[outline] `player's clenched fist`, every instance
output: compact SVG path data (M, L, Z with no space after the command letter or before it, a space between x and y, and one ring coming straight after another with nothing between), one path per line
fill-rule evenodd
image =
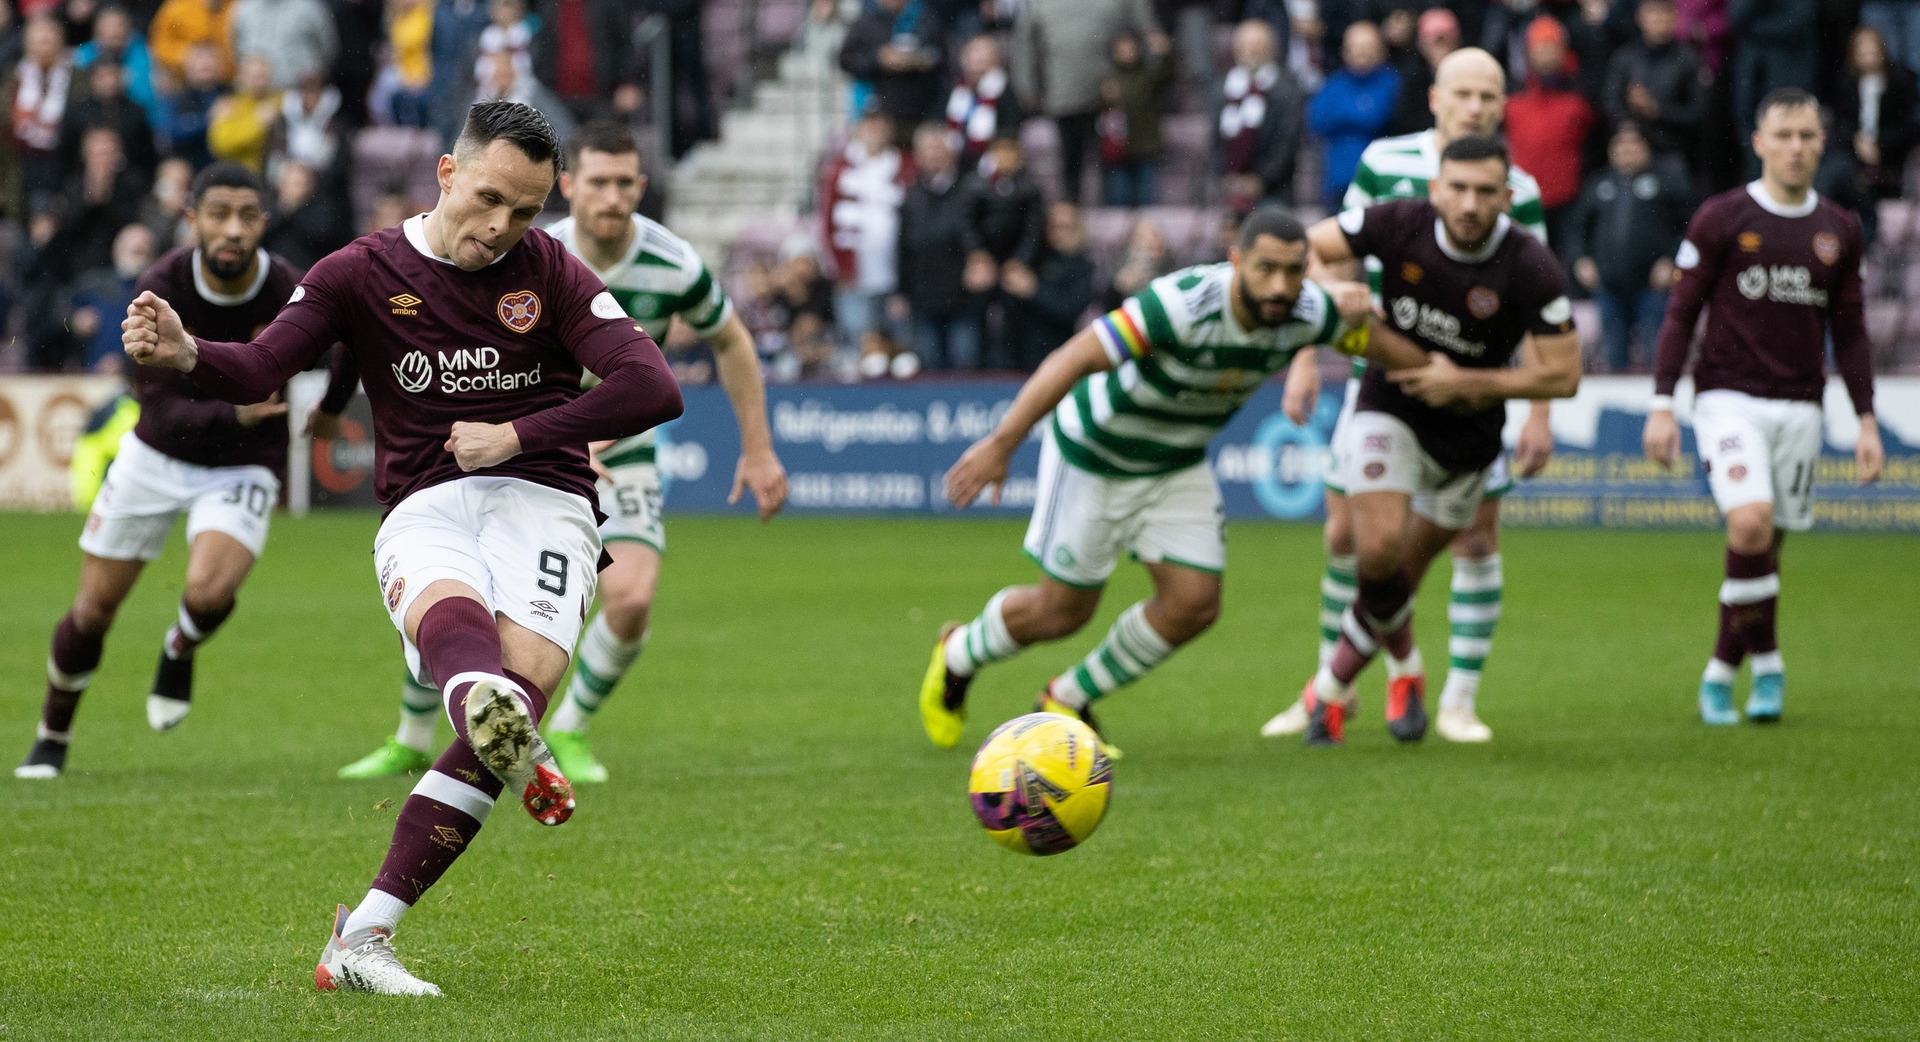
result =
M127 317L123 322L123 349L136 363L191 372L197 361L197 347L191 337L186 334L178 315L166 301L151 291L143 291L128 306Z
M1680 444L1680 433L1672 411L1664 409L1650 410L1643 432L1643 448L1647 457L1664 468L1671 470L1677 458Z
M517 432L512 424L493 424L458 421L453 424L444 448L453 453L460 468L468 472L497 465L517 455L521 448Z

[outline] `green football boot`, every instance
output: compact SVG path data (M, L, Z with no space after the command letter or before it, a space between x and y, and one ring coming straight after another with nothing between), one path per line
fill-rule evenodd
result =
M548 747L563 773L574 783L600 784L608 781L608 770L594 757L583 732L548 731L545 736Z
M364 757L340 769L337 776L344 779L370 779L424 771L431 766L433 759L430 755L403 744L394 737L390 737L383 746Z

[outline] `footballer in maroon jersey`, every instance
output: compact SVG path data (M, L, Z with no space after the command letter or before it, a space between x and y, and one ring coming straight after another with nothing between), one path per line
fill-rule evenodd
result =
M1728 541L1717 638L1697 695L1702 719L1711 724L1737 724L1731 689L1743 658L1752 662L1753 684L1744 715L1757 722L1778 721L1784 708L1784 666L1777 644L1778 554L1785 531L1811 528L1813 476L1823 442L1824 358L1830 336L1835 361L1860 423L1855 472L1862 483L1876 480L1885 459L1873 411L1873 386L1860 271L1864 242L1857 218L1811 190L1824 142L1818 102L1804 91L1782 88L1762 100L1751 145L1763 163L1760 179L1707 200L1695 215L1676 259L1678 273L1658 343L1653 400L1643 436L1648 457L1671 468L1680 444L1672 403L1702 308L1709 313L1694 368L1693 420L1699 454L1713 495L1726 520Z
M1370 367L1360 390L1343 465L1358 555L1358 598L1343 614L1339 644L1304 690L1308 745L1340 744L1353 681L1383 646L1389 655L1387 727L1401 741L1418 741L1427 731L1423 668L1412 636L1412 595L1429 564L1472 520L1483 496L1488 469L1500 453L1505 400L1568 397L1579 387L1580 351L1562 271L1549 250L1509 220L1508 158L1504 145L1490 137L1464 137L1447 145L1427 200L1396 201L1328 218L1311 229L1310 240L1321 263L1336 264L1369 254L1381 260L1384 319L1371 323L1375 336L1401 336L1428 353L1428 365L1390 372Z
M53 778L63 771L78 703L100 659L106 634L146 563L158 557L179 513L186 512L189 561L176 624L167 632L147 705L149 723L159 731L179 724L190 708L194 653L232 613L237 592L264 547L286 460L288 431L276 384L235 404L215 398L194 377L172 370L135 367L129 383L141 410L135 430L124 436L79 538L84 560L75 601L55 630L48 670L48 690L34 745L14 774L24 778ZM136 288L177 300L180 320L202 336L243 340L269 324L299 279L295 268L259 247L267 220L265 187L258 175L236 163L212 164L193 180L189 218L197 245L165 254L139 278Z
M403 636L415 678L439 688L458 738L415 788L398 816L387 857L358 909L341 906L315 975L316 986L424 996L439 990L405 971L389 942L398 920L470 844L506 784L543 825L564 823L573 808L572 790L536 730L547 696L562 676L594 590L602 552L587 443L634 435L680 415L682 398L658 348L587 268L544 232L530 230L564 161L549 121L525 104L497 100L473 105L452 154L439 159L440 198L431 212L356 242L315 264L275 321L249 343L219 343L187 337L166 301L145 293L130 305L124 341L135 361L187 371L213 394L232 400L255 398L340 340L352 354L373 408L378 496L388 510L374 544L374 565L387 610ZM602 378L593 390L580 391L583 365Z

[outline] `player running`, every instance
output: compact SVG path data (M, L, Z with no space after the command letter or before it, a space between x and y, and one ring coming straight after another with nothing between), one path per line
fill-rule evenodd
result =
M180 372L136 367L128 378L139 406L137 423L124 437L88 515L79 543L84 555L74 605L56 626L48 666L48 690L35 742L14 775L20 778L54 778L65 768L77 706L101 658L106 634L147 563L159 557L179 513L186 512L189 556L177 621L166 633L147 707L148 722L158 732L177 727L192 707L194 651L213 636L234 610L237 592L264 548L286 463L288 434L277 381L238 406L214 398L203 384ZM259 248L267 220L265 186L259 176L239 164L218 162L193 179L190 221L196 246L168 252L139 278L136 289L177 300L179 319L199 334L222 339L245 339L271 321L300 278L297 268Z
M675 316L712 344L719 380L735 410L743 442L730 502L751 489L764 522L780 510L787 495L786 475L774 452L765 407L765 391L752 338L721 286L689 243L634 211L646 187L637 144L628 129L608 121L586 123L569 142L567 166L558 182L574 213L547 231L600 278L627 314L642 324L665 323ZM599 532L613 563L599 575L600 609L586 626L575 654L574 673L564 698L547 722L546 739L563 773L574 783L604 783L608 773L585 742L588 724L639 655L645 642L665 541L654 431L596 446L599 508L607 517ZM344 778L380 777L427 768L439 711L439 695L409 679L403 688L400 729L384 746L338 772Z
M1710 305L1694 374L1693 422L1697 447L1714 500L1725 517L1728 543L1716 641L1698 689L1699 713L1708 725L1737 724L1731 689L1743 657L1752 660L1752 685L1744 715L1755 722L1778 722L1784 709L1784 667L1776 636L1779 553L1786 531L1811 529L1814 476L1823 441L1824 354L1830 337L1835 361L1860 423L1855 450L1856 476L1862 484L1878 480L1885 458L1873 408L1873 382L1859 267L1865 249L1860 226L1853 214L1814 193L1811 186L1825 142L1817 100L1803 90L1787 88L1771 92L1760 103L1751 146L1762 162L1760 179L1711 198L1695 213L1675 261L1679 273L1658 342L1654 396L1643 434L1646 456L1671 468L1681 441L1672 401L1702 308Z
M1365 148L1342 208L1357 209L1395 199L1426 199L1444 149L1457 138L1496 134L1504 114L1505 76L1496 60L1479 48L1452 51L1438 66L1428 102L1435 119L1434 129L1375 141ZM1503 600L1503 575L1498 536L1499 501L1514 483L1504 455L1495 459L1483 499L1466 530L1451 545L1450 664L1435 728L1443 738L1463 742L1488 742L1493 733L1476 715L1475 700ZM1319 659L1323 665L1330 659L1339 637L1341 617L1355 597L1355 550L1346 488L1339 474L1366 362L1357 359L1346 385L1345 403L1331 437L1325 482L1327 563L1321 586ZM1515 455L1522 476L1532 476L1545 466L1553 448L1547 403L1537 401L1520 433ZM1547 242L1544 211L1535 179L1517 167L1509 167L1510 219L1543 243ZM1304 354L1289 373L1288 399L1311 403L1318 400L1320 373L1312 353ZM1266 737L1300 733L1308 724L1303 700L1274 717L1261 730ZM1380 261L1367 256L1363 262L1376 295L1381 289ZM1349 715L1357 710L1357 700L1346 708Z
M1364 287L1354 282L1335 289L1341 300L1305 277L1308 250L1304 226L1288 211L1266 206L1248 217L1227 263L1197 266L1161 278L1052 352L1021 390L995 431L970 447L945 476L945 497L962 509L990 486L996 503L1013 453L1036 423L1051 412L1038 471L1038 495L1023 547L1043 572L1039 583L1000 590L973 622L942 628L919 694L923 723L936 747L952 747L962 735L967 688L980 667L1009 659L1031 644L1068 637L1090 620L1123 548L1143 562L1154 582L1155 595L1124 610L1102 642L1077 666L1051 681L1037 698L1036 709L1075 716L1096 729L1091 703L1146 674L1210 626L1219 613L1225 551L1221 496L1205 460L1206 446L1263 383L1303 348L1340 341L1345 320L1365 324L1371 306ZM1422 356L1412 351L1395 364L1420 364Z
M1581 359L1562 273L1550 251L1506 216L1511 193L1507 150L1497 139L1481 136L1456 139L1444 149L1428 200L1403 200L1345 212L1317 224L1311 231L1313 250L1328 265L1374 255L1382 264L1382 298L1391 327L1431 353L1429 365L1403 372L1368 371L1362 381L1343 459L1357 558L1357 600L1343 612L1338 645L1303 691L1308 745L1340 745L1354 679L1384 646L1388 655L1387 724L1401 741L1418 741L1427 729L1424 670L1412 631L1412 596L1432 559L1472 522L1501 449L1506 399L1571 397L1580 382Z
M222 399L257 400L336 342L344 342L364 380L375 427L376 493L388 510L375 539L373 560L385 602L417 679L438 686L458 738L414 788L397 817L386 859L359 908L339 907L315 977L317 986L409 995L439 995L439 989L405 971L390 941L400 918L472 842L506 783L543 825L562 824L573 810L571 787L535 729L550 692L563 675L602 564L587 443L629 436L679 415L681 398L659 350L586 268L547 234L529 231L563 162L551 125L524 103L494 101L473 105L452 153L438 160L439 199L433 211L353 243L315 264L272 324L248 343L218 343L189 337L169 302L150 292L135 298L124 326L126 350L135 361L191 373L203 388ZM603 378L590 392L578 389L584 365Z

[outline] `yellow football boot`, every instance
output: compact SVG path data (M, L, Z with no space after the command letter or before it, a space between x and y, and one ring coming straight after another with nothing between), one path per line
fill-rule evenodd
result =
M934 745L940 748L952 748L958 743L964 730L965 714L965 694L972 678L954 675L947 668L945 654L946 639L962 624L949 621L941 627L920 692L919 702L925 731Z
M1051 693L1051 688L1046 688L1036 697L1035 712L1046 712L1075 718L1086 724L1100 738L1102 750L1109 759L1116 761L1124 757L1121 750L1107 741L1089 706L1077 710L1057 700Z

